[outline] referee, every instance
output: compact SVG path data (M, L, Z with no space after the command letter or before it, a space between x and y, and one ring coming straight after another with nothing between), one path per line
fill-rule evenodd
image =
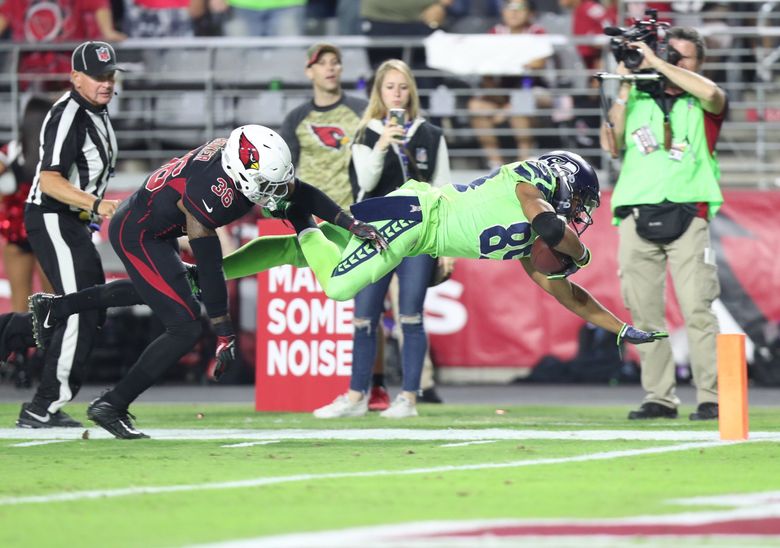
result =
M91 41L80 44L72 53L71 89L53 105L44 122L41 137L41 157L25 208L25 224L33 250L57 294L67 294L103 283L105 279L101 261L90 236L102 220L113 216L119 201L102 199L116 165L117 143L107 108L114 95L116 65L116 54L109 43ZM102 312L91 311L69 317L68 321L57 326L45 356L41 383L31 402L23 404L16 426L26 428L81 427L79 423L60 410L80 389L96 334L103 320Z

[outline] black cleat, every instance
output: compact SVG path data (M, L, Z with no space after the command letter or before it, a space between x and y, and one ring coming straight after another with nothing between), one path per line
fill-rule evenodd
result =
M136 419L127 409L119 409L106 401L99 398L91 403L87 410L87 417L92 421L119 439L136 439L149 438L149 436L137 430L133 424L131 418Z
M643 404L642 404L639 410L631 411L628 416L628 420L656 419L659 418L667 418L672 419L677 418L678 414L677 409L653 402L648 402Z
M46 349L50 342L57 322L51 318L51 312L54 301L59 297L55 295L46 293L35 293L28 298L28 307L31 317L34 338L36 346L42 350Z
M714 402L705 402L698 405L696 412L690 414L689 419L693 421L706 420L717 420L719 416L719 404Z
M16 426L20 428L50 428L59 427L78 428L83 427L82 423L78 422L63 411L59 410L52 414L44 410L34 408L32 403L23 403Z

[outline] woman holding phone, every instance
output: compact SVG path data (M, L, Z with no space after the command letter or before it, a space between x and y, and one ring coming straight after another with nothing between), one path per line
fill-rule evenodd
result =
M441 129L420 116L420 103L415 79L407 64L397 59L390 59L381 64L376 72L367 108L359 124L352 150L350 177L356 201L386 195L411 179L441 186L451 181L447 146ZM387 292L393 273L399 277L399 321L403 338L401 357L403 378L402 392L380 416L388 418L405 418L417 415L416 402L424 359L427 351L427 338L423 325L423 302L437 262L429 256L406 257L395 271L359 292L355 298L353 362L349 393L338 397L334 402L315 411L315 417L331 418L363 415L367 413L372 370L377 350L377 334Z

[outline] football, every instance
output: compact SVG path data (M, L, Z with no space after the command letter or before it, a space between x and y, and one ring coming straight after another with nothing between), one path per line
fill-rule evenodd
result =
M531 253L531 262L534 268L540 272L547 275L556 274L566 269L570 265L572 260L569 256L550 248L543 239L538 237L532 244Z

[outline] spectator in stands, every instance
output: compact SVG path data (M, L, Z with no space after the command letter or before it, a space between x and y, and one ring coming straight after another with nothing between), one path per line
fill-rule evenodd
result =
M368 36L379 37L418 36L423 37L444 26L448 14L465 12L464 0L407 0L403 2L396 2L385 0L360 0L360 16L363 21L363 33ZM388 59L403 57L403 48L381 48L369 48L368 53L370 64L374 70L383 62ZM413 48L411 64L414 69L425 68L425 58L423 48Z
M206 15L207 11L206 0L125 0L123 23L123 29L130 38L186 37L194 35L194 21Z
M314 36L333 34L327 22L335 20L336 25L335 32L340 35L360 35L360 2L353 0L308 0L306 7L305 21L306 25L306 34Z
M637 326L654 329L665 324L665 290L668 265L687 330L691 351L691 363L698 407L690 416L691 420L717 419L718 415L716 356L716 337L720 329L712 305L720 292L715 256L710 241L709 222L723 203L715 147L727 107L727 96L718 85L699 74L706 54L703 39L694 28L673 27L667 32L669 61L661 60L646 43L637 42L630 45L642 51L644 58L639 68L656 71L665 77L664 89L639 89L624 81L608 114L615 132L604 125L601 131L601 147L611 152L614 143L625 150L623 166L612 197L614 223L619 225L618 257L622 293ZM677 418L680 401L676 394L675 365L669 341L640 350L642 386L647 393L639 410L629 412L628 419ZM620 62L617 73L628 74L628 70Z
M280 128L280 134L289 145L296 171L301 180L312 181L339 205L346 208L354 201L349 177L350 149L361 117L368 103L365 99L345 95L341 85L341 78L343 70L341 50L336 46L328 43L316 43L308 49L305 68L305 74L312 84L313 98L287 114Z
M103 198L116 167L118 150L116 136L108 114L108 106L114 97L115 73L119 68L114 50L108 43L88 41L73 49L71 78L73 89L65 93L50 109L41 132L40 157L26 205L24 218L30 244L45 273L59 294L72 293L105 281L101 260L91 236L105 218L111 218L120 202ZM53 335L53 342L46 354L42 380L31 402L23 404L16 426L28 428L46 427L61 418L60 426L81 427L80 423L68 417L61 410L79 391L85 376L94 342L103 320L101 313L91 310L60 326Z
M471 115L470 122L472 126L478 133L477 137L484 152L488 165L492 169L505 163L500 152L499 138L494 133L495 128L507 122L516 131L514 139L517 147L517 156L513 160L530 156L535 143L530 131L534 125L532 116L528 114L513 114L515 110L531 111L535 110L534 89L543 86L543 81L539 76L487 76L482 78L480 84L481 89L520 89L513 99L506 95L482 95L472 97L468 103L468 109ZM535 9L533 0L504 0L501 14L502 22L494 26L488 33L492 34L545 34L544 29L534 23ZM544 68L547 58L539 58L528 63L525 68L531 70L539 70ZM519 102L528 103L523 105L513 104Z
M232 17L225 30L226 34L234 36L296 36L302 34L306 0L227 0L232 10Z
M5 240L3 255L5 273L10 284L11 300L11 310L15 312L27 312L27 298L32 292L34 271L38 271L44 291L51 292L52 288L36 259L32 251L24 224L24 205L33 181L39 158L40 130L44 120L52 105L51 101L38 97L32 97L26 105L22 119L19 138L0 147L0 174L8 172L14 180L15 187L13 192L3 196L0 202L0 234Z
M397 189L411 178L439 187L451 182L448 155L442 130L420 116L419 99L415 79L409 67L403 61L392 59L384 62L376 72L368 106L361 120L352 150L350 176L358 201L387 194ZM402 355L403 385L402 390L390 407L380 414L387 418L405 418L417 415L416 402L427 345L427 340L423 324L423 302L436 262L430 256L405 257L397 266L374 283L361 290L355 297L353 362L349 393L314 412L317 418L332 418L365 414L368 410L368 395L376 352L377 334L387 292L393 273L399 278L399 319L403 336Z
M0 35L9 30L12 41L20 43L51 43L78 42L89 39L100 39L112 42L124 40L127 36L114 28L109 0L61 0L57 2L38 2L34 0L5 0L0 6ZM24 54L20 60L19 73L27 75L41 75L41 78L21 78L21 87L47 91L67 89L69 82L65 75L71 71L70 52L64 51L36 51ZM62 78L44 79L42 75L61 75Z
M559 6L566 10L571 10L572 24L572 33L573 37L590 36L602 36L604 28L615 24L616 18L615 5L607 8L595 0L559 0ZM597 46L581 44L576 47L587 70L598 70L602 68L602 48Z

